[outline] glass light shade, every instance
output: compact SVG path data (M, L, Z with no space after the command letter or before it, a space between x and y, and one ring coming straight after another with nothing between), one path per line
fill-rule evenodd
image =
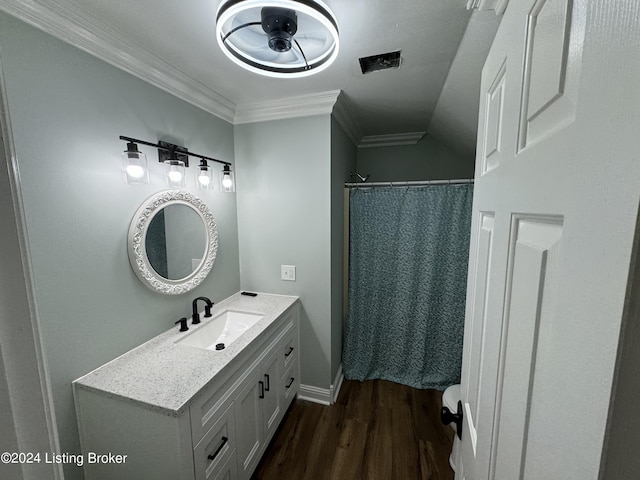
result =
M177 160L170 160L165 162L167 170L166 176L167 180L167 185L170 187L186 187L186 177L185 166L184 162Z
M235 185L234 174L230 171L228 166L225 166L223 171L220 175L220 187L221 191L227 193L231 193L235 192Z
M197 185L198 189L207 190L213 190L214 184L212 177L212 171L210 167L206 165L200 165L199 168L197 180Z
M149 184L149 176L147 166L147 159L145 154L138 151L136 143L128 143L127 150L122 153L123 175L125 183L130 184Z

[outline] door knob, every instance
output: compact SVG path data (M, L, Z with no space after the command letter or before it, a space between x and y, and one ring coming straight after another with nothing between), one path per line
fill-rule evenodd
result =
M452 422L454 422L456 426L456 433L459 439L463 438L462 437L462 424L463 418L462 405L461 401L458 401L457 408L457 413L452 413L448 407L442 407L441 412L441 420L444 425L448 425Z

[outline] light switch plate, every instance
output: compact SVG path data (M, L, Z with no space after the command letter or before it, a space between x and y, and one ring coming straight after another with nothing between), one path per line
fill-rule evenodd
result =
M281 280L288 281L295 281L296 279L296 267L293 265L281 265Z

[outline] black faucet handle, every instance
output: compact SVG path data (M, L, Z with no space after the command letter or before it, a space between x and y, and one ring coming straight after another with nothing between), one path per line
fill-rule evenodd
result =
M184 317L175 322L175 324L181 323L180 324L180 332L183 332L188 330L187 322L187 318L185 317Z
M212 316L211 311L211 307L212 309L213 302L210 303L212 304L206 304L205 307L205 312L204 317L207 318L211 317Z

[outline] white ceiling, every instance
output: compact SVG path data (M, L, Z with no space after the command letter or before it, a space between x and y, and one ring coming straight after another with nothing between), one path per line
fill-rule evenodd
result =
M27 10L25 3L17 0L0 0L0 8L27 20L48 31L89 51L116 50L102 55L108 62L114 56L133 65L138 57L144 66L153 65L153 70L148 76L156 75L156 70L172 75L172 88L180 90L183 83L202 104L203 99L232 111L236 106L342 89L362 136L427 131L446 81L449 86L449 95L456 97L456 80L447 78L472 13L466 9L467 0L324 0L336 15L340 31L340 53L335 63L326 70L313 76L295 79L273 79L246 71L227 59L218 47L215 37L215 16L220 0L33 0ZM357 58L402 49L401 69L361 74ZM465 57L473 58L476 50L486 57L486 49L494 37L481 28L466 40ZM456 71L466 81L459 87L469 91L469 82L477 84L479 94L479 73L477 61L457 66ZM54 23L57 16L82 27L72 39L66 38L65 28L51 28L37 23ZM441 138L451 137L440 124ZM47 18L46 22L29 18L38 15ZM459 102L454 110L468 112ZM450 115L450 109L439 105L439 109ZM482 12L483 15L495 17L495 12ZM468 100L477 105L478 98L473 96ZM468 142L475 144L475 130ZM92 43L89 49L82 43Z

